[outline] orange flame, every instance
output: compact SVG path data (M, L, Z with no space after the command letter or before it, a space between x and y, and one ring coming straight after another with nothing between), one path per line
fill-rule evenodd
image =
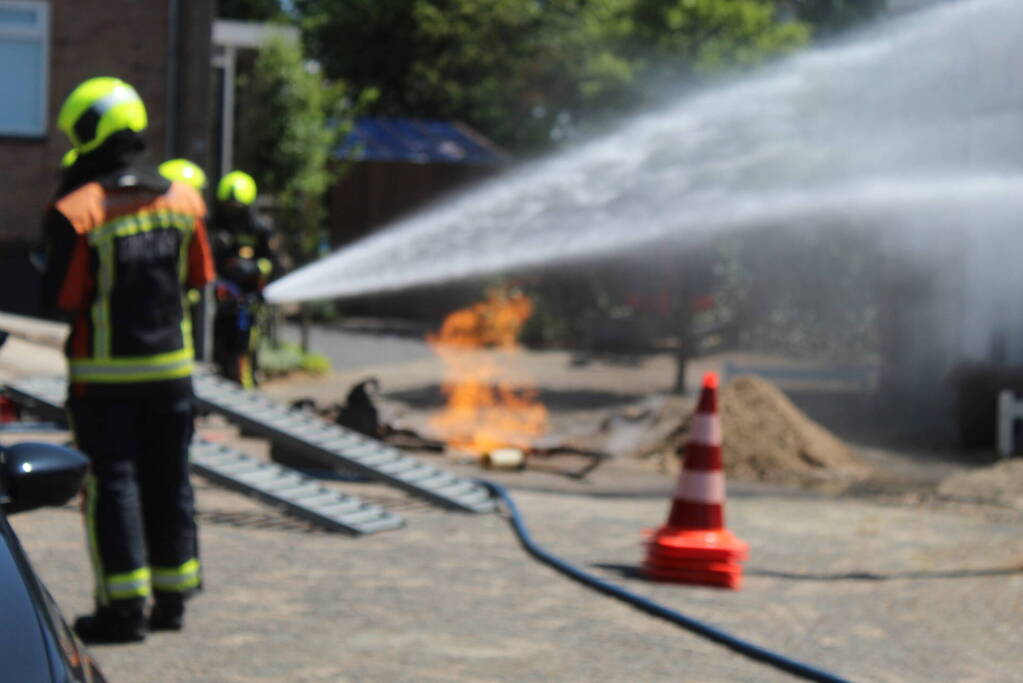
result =
M486 300L450 314L437 334L427 335L427 341L446 363L446 372L442 390L447 398L446 408L429 422L451 448L468 453L484 454L501 447L528 448L532 438L547 431L547 410L538 400L536 390L511 381L502 362L516 351L519 332L533 312L532 302L522 292L492 289Z

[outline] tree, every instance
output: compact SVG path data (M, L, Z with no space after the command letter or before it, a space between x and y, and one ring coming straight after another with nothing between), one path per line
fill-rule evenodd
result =
M808 41L809 33L806 25L793 21L778 22L775 5L763 0L635 0L630 12L635 27L631 39L638 46L644 46L649 70L673 75L708 74L732 68L757 65L769 58L803 46Z
M344 79L357 88L374 86L381 92L373 114L464 120L503 143L518 148L529 148L548 143L548 122L561 108L557 102L574 99L577 58L562 41L567 32L565 24L571 16L561 6L575 6L575 2L542 3L531 0L416 0L400 3L386 3L373 0L295 0L310 51L320 59L330 76Z
M310 52L322 61L328 74L359 87L375 86L381 92L373 114L461 119L514 150L523 151L545 147L593 123L634 108L664 84L697 79L721 70L752 65L806 43L809 30L799 21L780 22L769 0L428 0L397 3L374 0L294 0Z
M340 138L349 128L356 105L346 97L348 88L326 82L316 64L304 60L301 48L281 40L275 40L261 50L251 74L240 82L241 98L238 154L240 166L252 173L260 187L275 196L279 228L289 240L294 254L304 261L312 255L320 239L325 211L325 196L339 169L331 164L330 154Z
M766 0L597 0L587 4L582 39L586 52L581 89L584 118L593 120L615 115L721 73L749 68L802 47L810 40L809 26L803 22L781 17L773 3Z

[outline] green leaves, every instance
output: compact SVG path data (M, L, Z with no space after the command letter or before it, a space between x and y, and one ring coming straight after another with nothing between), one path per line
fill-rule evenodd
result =
M375 0L295 0L309 48L320 58L328 73L358 88L374 86L380 95L371 111L376 114L463 120L512 150L523 152L542 149L631 111L664 90L718 72L754 65L804 44L810 35L806 24L780 21L769 0L409 0L400 3Z
M324 198L338 171L330 165L330 153L350 127L351 118L357 106L372 97L372 90L353 102L346 87L325 81L316 64L305 60L300 47L277 39L260 51L251 74L241 85L242 98L239 110L239 165L254 176L261 188L275 197L277 225L302 255L311 254L319 240L324 214Z
M811 28L826 35L875 15L884 5L884 0L790 0L783 5L771 0L293 0L287 6L302 27L306 50L320 62L329 78L347 83L351 92L375 91L368 114L465 121L512 151L530 152L589 131L661 97L722 73L746 69L800 48L810 40ZM277 0L221 0L221 9L257 18L272 16Z

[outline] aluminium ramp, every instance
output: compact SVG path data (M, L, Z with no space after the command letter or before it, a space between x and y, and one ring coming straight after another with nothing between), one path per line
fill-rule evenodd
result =
M190 451L190 463L193 471L216 484L254 498L330 530L360 535L404 527L404 519L379 506L325 487L315 480L283 466L255 459L227 445L209 442L197 436L193 441ZM12 400L48 419L66 421L63 406L66 394L66 379L59 377L35 377L7 383L5 390Z
M296 454L329 468L339 467L354 470L445 508L480 513L493 511L495 504L487 489L474 481L461 478L402 453L398 449L323 419L307 411L288 407L265 395L245 389L235 383L210 374L198 373L194 376L195 391L202 408L223 414L249 432L270 440Z

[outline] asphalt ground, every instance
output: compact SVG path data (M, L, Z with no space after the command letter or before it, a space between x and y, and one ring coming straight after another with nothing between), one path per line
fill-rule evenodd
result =
M184 632L152 635L145 644L91 647L111 681L773 681L793 678L569 580L524 553L502 514L472 515L442 511L374 484L332 483L348 492L386 504L408 520L404 529L356 538L318 531L247 499L196 480L206 591L191 603ZM851 498L831 498L733 482L727 505L728 528L752 546L740 591L649 582L640 575L643 531L665 521L671 487L667 482L602 480L538 492L518 485L515 473L498 473L509 486L536 541L555 554L596 575L754 643L855 681L1019 681L1023 637L1018 627L1023 601L1022 544L1019 513L986 509L930 507ZM36 568L67 615L91 609L90 577L80 516L73 506L21 514L11 518Z
M569 580L525 554L502 514L473 515L442 511L378 484L330 482L343 491L381 503L406 517L406 528L361 538L325 533L236 494L196 480L206 591L191 603L184 632L154 634L143 644L90 648L111 681L792 681L789 676ZM488 472L452 464L465 476L484 474L508 484L537 542L551 552L599 576L758 645L856 681L1019 681L1023 603L1023 516L1017 508L927 502L898 492L829 496L742 482L728 482L727 527L752 546L741 591L649 582L640 573L643 531L666 520L674 477L624 463L608 463L581 481L539 472ZM80 515L74 505L15 515L11 520L36 568L68 617L92 610L91 581ZM5 348L7 369L37 371L42 353L16 345ZM266 444L241 438L237 444L262 457Z

